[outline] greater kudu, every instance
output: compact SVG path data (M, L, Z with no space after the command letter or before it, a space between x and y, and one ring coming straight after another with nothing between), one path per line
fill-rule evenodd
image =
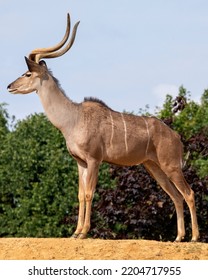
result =
M65 35L62 41L54 47L48 48L35 49L29 54L29 58L25 58L28 67L28 71L8 86L8 91L12 93L20 93L24 94L33 92L37 93L41 101L47 116L51 123L60 130L65 138L67 147L69 152L77 162L79 174L79 211L77 227L73 235L74 238L85 238L90 228L91 205L97 181L100 163L105 162L127 166L143 164L149 172L172 199L176 208L177 218L177 234L176 241L180 241L184 238L185 232L183 210L183 198L187 203L191 212L192 230L192 241L197 241L199 234L195 206L194 193L183 177L182 168L182 157L183 151L182 144L178 135L161 121L154 117L135 116L135 115L117 112L109 108L102 102L96 99L86 99L81 103L75 103L68 98L66 96L56 80L48 69L42 58L52 58L60 56L67 52L73 44L79 22L77 22L73 29L71 38L65 47L63 47L69 38L70 28L70 18L68 14L67 21L67 27Z

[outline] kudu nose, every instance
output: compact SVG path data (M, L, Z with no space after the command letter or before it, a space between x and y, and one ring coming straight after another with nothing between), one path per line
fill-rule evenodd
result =
M14 89L12 87L12 83L8 85L7 88L8 92L12 93L13 91L14 93Z

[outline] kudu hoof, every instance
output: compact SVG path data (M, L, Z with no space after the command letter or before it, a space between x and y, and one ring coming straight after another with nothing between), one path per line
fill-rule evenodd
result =
M86 239L86 234L85 233L81 233L76 237L79 239Z
M194 243L198 242L198 238L195 238L191 239L191 242Z
M77 238L79 234L74 233L70 238L74 239L78 239Z
M74 233L70 238L75 239L85 239L87 234L83 233L77 233L79 234Z
M184 241L184 237L177 237L174 241L175 243L179 243Z

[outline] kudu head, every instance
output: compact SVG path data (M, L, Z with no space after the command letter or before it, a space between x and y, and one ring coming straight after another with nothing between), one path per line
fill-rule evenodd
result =
M65 45L69 37L70 33L70 16L71 15L67 14L67 26L65 34L61 42L56 45L52 47L46 48L41 48L33 50L29 55L28 58L26 56L25 58L28 69L23 75L10 84L9 84L7 88L10 93L18 93L25 94L30 93L35 91L38 92L43 80L47 80L50 74L47 68L45 61L40 59L47 58L55 58L61 56L67 52L72 46L74 42L78 25L79 25L79 22L76 23L73 28L72 35L68 43Z

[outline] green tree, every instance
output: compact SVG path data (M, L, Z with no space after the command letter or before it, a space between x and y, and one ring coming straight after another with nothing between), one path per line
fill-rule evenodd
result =
M9 116L5 108L5 105L7 104L0 104L0 143L1 141L1 144L4 139L6 135L9 131L8 124Z
M71 211L76 204L77 200L77 175L76 166L73 159L68 155L63 138L59 132L48 122L44 115L32 115L24 121L18 122L14 130L7 135L0 161L1 170L0 175L1 199L3 200L1 204L0 215L1 224L0 235L25 236L61 236L69 234L64 225L64 219ZM70 227L69 231L73 231Z
M197 143L203 142L197 145L196 149L192 149L191 154L189 157L192 162L191 164L197 169L197 173L202 177L205 177L208 173L208 155L206 142L208 137L208 90L205 90L201 97L201 102L197 103L189 98L190 96L187 90L182 86L179 89L178 96L175 101L171 95L167 95L162 110L158 112L158 117L162 119L181 135L185 146L189 144L188 143L193 137L197 137ZM181 109L180 101L177 105L177 100L181 100L185 101Z

